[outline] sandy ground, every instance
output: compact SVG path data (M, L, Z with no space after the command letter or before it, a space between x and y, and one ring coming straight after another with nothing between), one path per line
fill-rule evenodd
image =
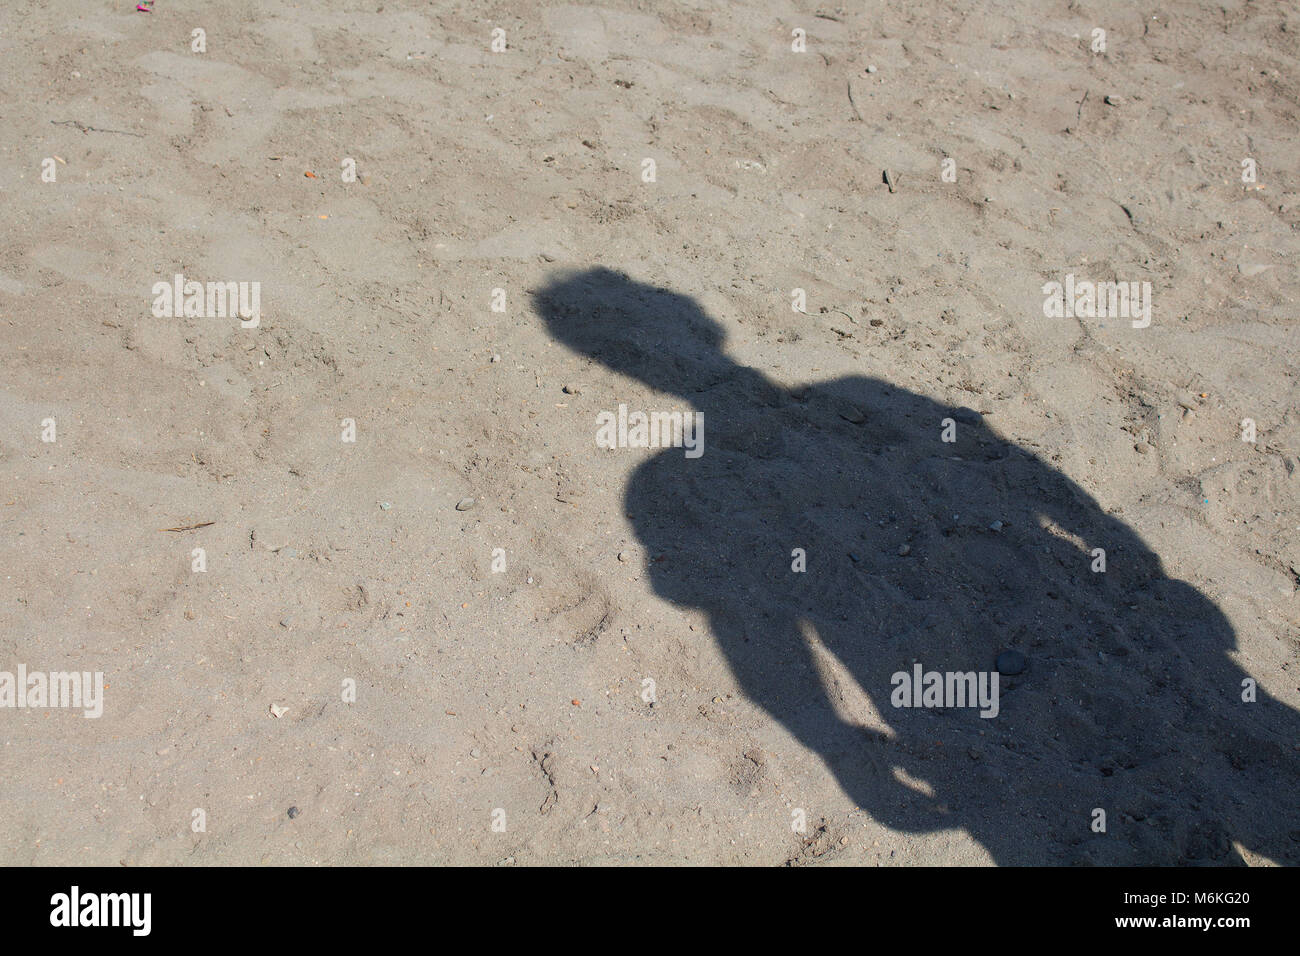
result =
M1275 0L1160 5L971 0L834 6L805 3L200 3L49 2L0 11L4 106L0 113L0 670L103 672L103 716L51 708L0 709L0 861L10 864L722 863L727 864L1293 863L1300 859L1300 450L1296 258L1300 208L1300 15ZM988 672L1007 648L1027 663L1001 678L1000 713L893 707L891 674L913 668ZM704 451L598 447L596 415L628 408L704 412ZM156 317L153 286L178 274L198 282L259 281L260 325L225 317ZM1044 283L1078 280L1150 282L1153 321L1044 315Z

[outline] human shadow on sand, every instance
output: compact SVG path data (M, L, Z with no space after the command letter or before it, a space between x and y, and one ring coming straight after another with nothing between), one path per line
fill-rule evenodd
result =
M1296 712L1259 689L1255 703L1242 701L1244 673L1230 658L1236 638L1222 612L1192 586L1170 577L1139 536L1046 462L996 434L970 409L948 407L877 378L850 377L787 389L724 354L722 329L689 298L601 268L556 278L534 294L534 304L555 338L569 348L670 397L662 407L701 410L705 424L702 457L665 447L636 468L624 496L656 594L678 606L703 611L744 695L820 756L849 797L883 825L908 833L963 828L1000 864L1081 863L1117 864L1242 863L1237 845L1281 863L1300 858L1300 724ZM895 673L989 672L1007 648L1024 654L1024 671L1001 676L998 715L984 719L977 708L894 707ZM1095 832L1096 808L1106 811L1106 832ZM1094 571L1097 548L1105 551L1105 571ZM806 571L796 572L797 548L806 552Z

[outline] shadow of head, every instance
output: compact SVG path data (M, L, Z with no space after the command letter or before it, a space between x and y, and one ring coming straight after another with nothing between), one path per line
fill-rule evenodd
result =
M680 394L694 391L732 367L722 350L725 337L722 326L701 310L691 298L635 281L624 274L600 267L561 275L533 293L533 304L554 338L578 353L590 357L618 373L638 379L656 390Z

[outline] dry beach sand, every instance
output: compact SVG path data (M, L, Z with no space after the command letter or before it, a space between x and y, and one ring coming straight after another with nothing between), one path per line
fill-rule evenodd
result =
M721 3L154 2L48 2L0 11L0 202L0 670L103 672L103 716L62 708L0 708L0 863L105 864L1286 864L1300 861L1300 357L1296 270L1300 210L1300 14L1286 2ZM892 706L894 673L990 671L1002 660L999 712ZM703 450L598 447L596 417L619 408L704 413ZM260 319L155 316L155 283L258 281ZM1149 283L1151 318L1045 315L1043 288L1065 280Z

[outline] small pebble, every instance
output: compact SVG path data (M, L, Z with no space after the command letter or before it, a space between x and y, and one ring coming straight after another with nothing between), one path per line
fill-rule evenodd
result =
M581 386L571 384L567 384L562 387L564 393L572 395L581 395Z
M625 550L618 553L617 558L620 562L625 562L629 560L630 556L629 552Z
M1020 652L1012 649L1004 651L997 656L996 665L997 673L1013 676L1022 673L1027 665L1027 658Z
M499 354L493 354L489 362L495 363L500 362L501 358Z
M989 529L994 532L1000 532L1004 526L1002 521L996 520L990 524Z
M1115 95L1106 95L1103 100L1107 105L1116 106L1122 105L1123 101L1122 97Z
M473 507L476 501L473 497L465 497L458 501L454 508L458 511L466 511Z
M287 814L290 819L293 819L300 815L301 811L296 806L292 806L288 809Z
M1137 442L1134 447L1139 454L1148 454L1152 449L1151 445L1144 441Z
M380 503L381 510L386 511L390 510L392 506L391 502L385 501Z
M905 556L910 554L911 549L909 544L903 543L898 549L898 556Z
M868 65L866 68L866 73L873 74L877 72L877 67L874 65Z

